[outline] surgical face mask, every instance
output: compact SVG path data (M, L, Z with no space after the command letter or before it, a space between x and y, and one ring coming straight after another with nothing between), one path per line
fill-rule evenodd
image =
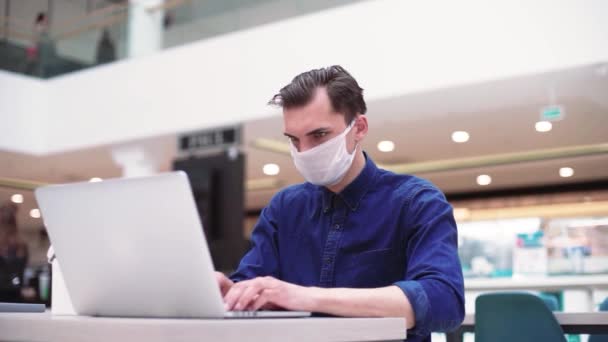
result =
M352 164L356 151L356 147L352 154L349 155L346 144L346 136L350 131L354 124L354 120L341 134L311 149L301 152L290 142L291 154L295 165L298 170L307 181L315 185L328 186L334 185L341 181Z

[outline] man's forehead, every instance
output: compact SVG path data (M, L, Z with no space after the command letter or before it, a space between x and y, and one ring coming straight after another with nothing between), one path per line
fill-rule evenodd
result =
M302 113L295 114L293 113L284 113L284 132L294 136L303 135L319 128L332 129L337 129L344 125L344 120L342 115L335 113L331 113L323 115L301 115Z
M308 104L311 109L323 111L329 113L333 111L331 104L331 101L326 88L322 87L316 88L312 97Z
M304 134L318 128L322 128L339 126L340 122L344 122L343 115L334 112L329 98L324 88L318 88L310 102L303 106L283 110L284 128L285 132L293 135L300 134Z

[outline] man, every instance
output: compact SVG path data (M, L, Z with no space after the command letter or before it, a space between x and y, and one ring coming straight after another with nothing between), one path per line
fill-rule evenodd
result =
M442 193L429 182L413 176L399 175L377 168L369 156L362 151L361 143L369 130L362 90L352 76L339 65L302 73L270 100L283 108L285 135L290 139L291 153L296 167L308 182L288 187L277 193L263 210L251 237L252 246L230 279L216 272L227 310L256 310L262 308L279 308L317 312L342 316L389 317L405 317L410 341L429 341L431 331L448 331L456 328L463 320L464 312L463 278L457 252L457 232L452 210Z

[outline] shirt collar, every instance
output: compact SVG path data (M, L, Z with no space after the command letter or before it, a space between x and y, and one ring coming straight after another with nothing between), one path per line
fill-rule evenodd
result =
M341 197L341 198L352 211L355 211L358 207L362 199L373 184L378 168L369 156L363 151L366 161L363 169L358 176L339 193L336 195ZM334 193L325 187L321 185L322 197L322 207L324 213L328 212L331 207Z

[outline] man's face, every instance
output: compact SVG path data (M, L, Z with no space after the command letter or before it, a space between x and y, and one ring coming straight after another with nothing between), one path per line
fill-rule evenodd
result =
M301 107L286 109L283 112L284 124L284 133L291 141L296 148L301 152L311 149L323 143L340 134L345 130L347 126L344 119L344 115L334 112L332 108L331 103L325 88L317 88L311 101L307 104ZM348 150L351 154L355 147L355 134L356 130L354 127L346 136Z

